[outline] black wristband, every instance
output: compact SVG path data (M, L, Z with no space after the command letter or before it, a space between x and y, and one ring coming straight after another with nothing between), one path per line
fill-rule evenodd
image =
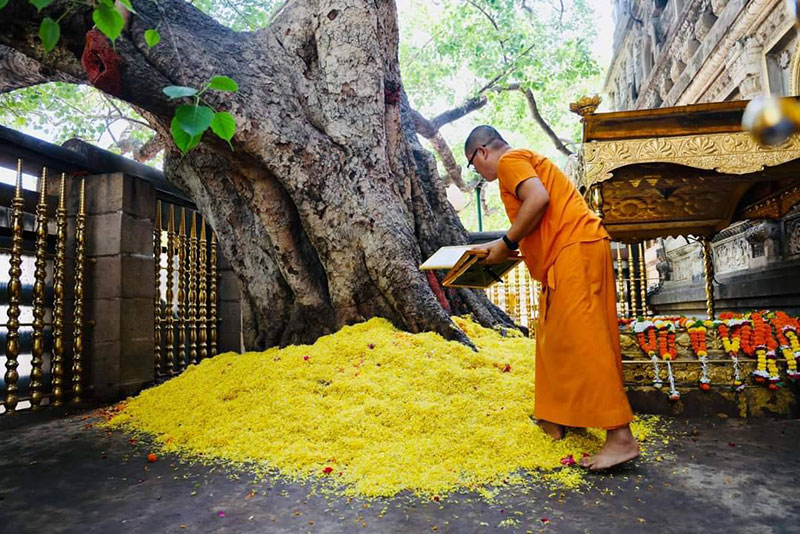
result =
M503 235L503 237L502 238L505 244L510 250L515 251L519 249L519 243L510 240L507 236L508 235Z

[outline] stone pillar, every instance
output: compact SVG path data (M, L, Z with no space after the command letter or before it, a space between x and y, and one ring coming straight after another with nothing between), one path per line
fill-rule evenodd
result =
M218 289L219 306L218 311L219 318L217 339L218 339L217 353L230 352L243 352L241 293L238 280L227 261L218 249L218 276L219 280Z
M110 400L135 393L154 379L154 301L153 220L155 201L155 189L149 182L120 173L86 176L86 260L84 273L84 338L85 384L95 399ZM78 203L80 176L67 181L66 193L68 220L65 333L66 347L72 347L72 313L74 274L74 226ZM58 180L48 182L48 196L58 197Z

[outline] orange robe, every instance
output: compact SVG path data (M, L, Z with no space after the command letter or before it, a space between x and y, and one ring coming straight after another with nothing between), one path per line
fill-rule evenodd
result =
M514 222L521 203L516 194L517 186L526 179L539 178L548 192L550 201L539 225L520 242L520 249L532 276L543 284L544 290L540 298L536 338L535 417L566 426L612 428L623 426L634 418L624 390L616 303L615 284L609 237L600 220L588 207L566 175L546 158L528 150L510 150L498 162L498 179L503 203L510 221Z

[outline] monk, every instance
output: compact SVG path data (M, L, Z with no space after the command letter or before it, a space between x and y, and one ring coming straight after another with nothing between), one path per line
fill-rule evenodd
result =
M536 368L534 418L553 439L561 439L567 427L590 427L607 429L606 442L598 453L580 462L589 470L603 470L639 456L639 448L629 426L633 416L624 388L616 307L615 284L609 237L600 218L591 211L567 176L548 159L529 150L511 148L494 127L483 125L475 128L465 141L465 154L469 165L488 181L498 180L501 195L511 226L502 238L476 247L488 250L487 264L500 263L519 249L532 276L543 285L536 334Z

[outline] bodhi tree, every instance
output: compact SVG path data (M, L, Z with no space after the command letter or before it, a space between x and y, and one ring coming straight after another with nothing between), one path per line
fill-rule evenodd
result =
M445 196L433 156L419 144L398 64L398 30L395 3L387 0L290 0L277 11L268 27L252 31L233 31L183 0L100 0L94 3L74 0L0 0L0 65L4 91L55 80L90 84L134 107L167 144L164 168L167 178L187 192L219 237L220 245L239 279L249 312L245 331L247 348L311 341L346 324L379 315L410 331L433 330L448 338L468 341L449 319L451 313L471 313L484 325L511 325L509 319L479 291L443 289L435 276L428 277L417 269L421 260L441 246L466 242L466 234Z

